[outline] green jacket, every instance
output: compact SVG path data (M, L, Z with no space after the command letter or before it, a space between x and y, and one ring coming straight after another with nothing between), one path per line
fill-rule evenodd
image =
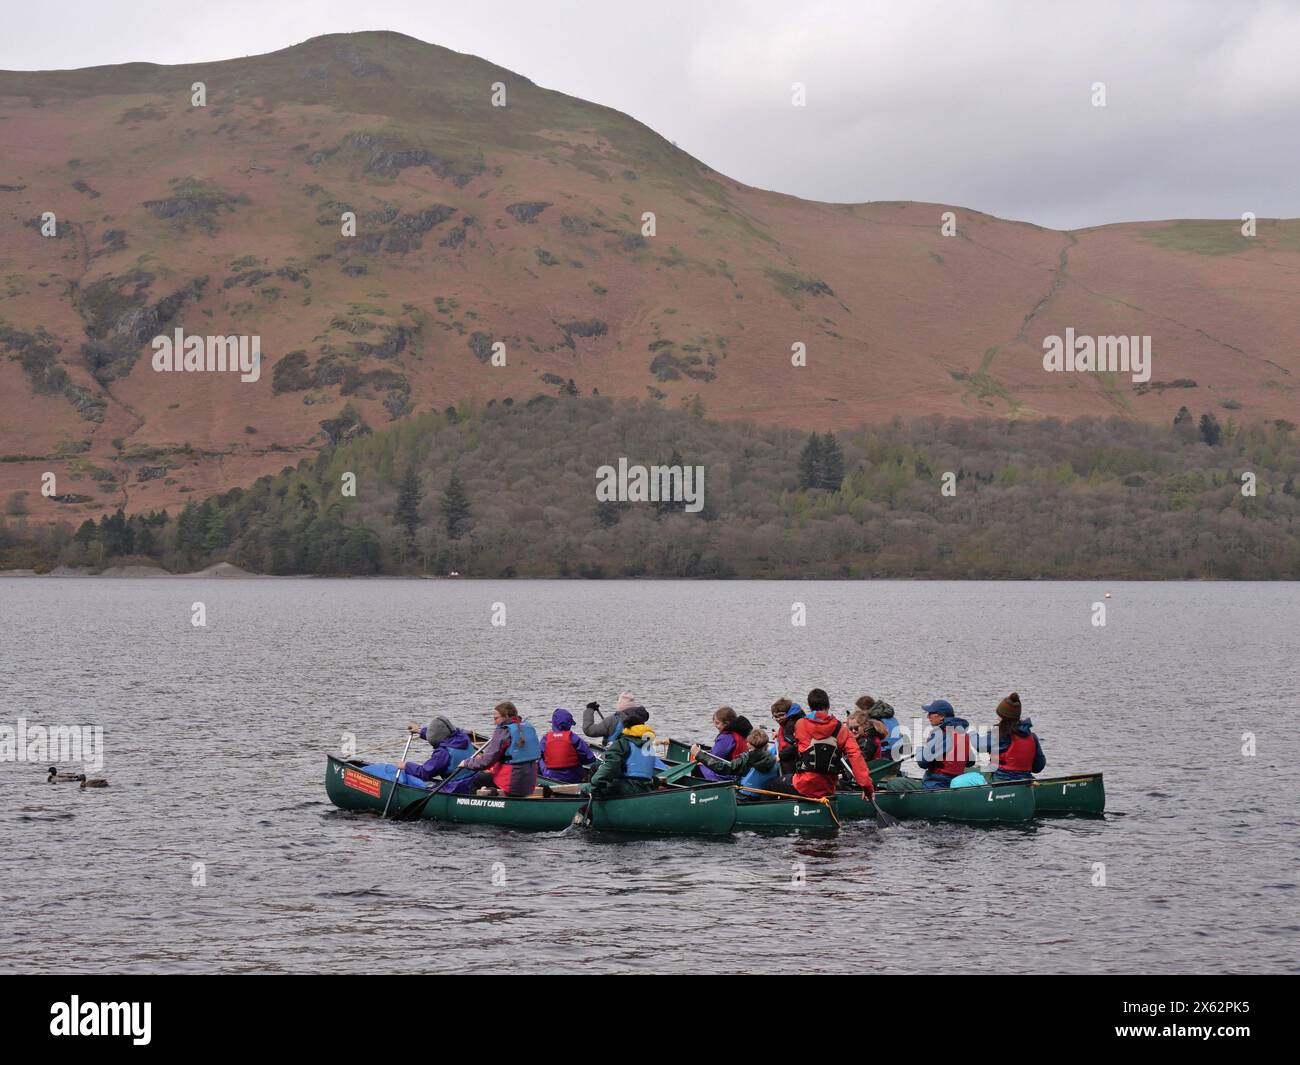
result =
M647 736L653 738L654 732L644 725L638 725L621 732L615 741L606 748L602 762L591 778L590 784L593 791L606 790L619 785L645 785L647 791L653 787L653 781L630 780L624 776L624 769L628 755L634 743L639 747L644 743Z
M730 760L716 758L704 751L700 752L698 760L704 763L717 772L730 774L739 777L752 768L760 772L766 772L776 767L777 761L767 745L759 751L752 748L737 758Z

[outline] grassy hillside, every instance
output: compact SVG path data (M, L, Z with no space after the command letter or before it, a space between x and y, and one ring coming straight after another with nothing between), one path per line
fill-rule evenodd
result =
M1023 419L1096 415L1167 425L1182 404L1259 425L1300 410L1299 222L1261 219L1256 238L1241 237L1237 220L1146 223L1063 233L999 220L953 204L821 204L752 189L713 171L625 114L542 88L490 62L387 32L324 36L273 54L171 68L142 63L72 71L0 72L0 416L0 495L37 491L46 472L58 477L56 497L31 496L32 518L75 523L123 508L130 513L169 509L254 480L331 445L345 406L379 427L450 404L565 391L650 402L668 412L703 407L710 418L824 430L931 415ZM179 327L191 334L259 336L265 363L255 384L222 374L155 374L149 360L151 338ZM1151 335L1153 379L1142 385L1121 374L1046 374L1041 341L1070 327L1082 334ZM205 83L206 106L192 106L193 83ZM956 235L941 233L941 215L955 212ZM41 235L44 213L56 215L54 236ZM792 366L793 345L804 345L807 365ZM505 88L506 107L492 106L495 84ZM344 214L356 215L356 234L344 235Z
M1290 426L1240 428L1187 415L1177 426L1155 427L1116 418L1028 422L932 418L836 435L843 462L808 467L809 434L787 428L717 421L625 400L540 397L527 404L467 405L413 417L374 433L352 415L338 431L349 439L273 476L175 512L48 531L19 517L0 530L0 566L106 565L127 555L147 556L183 571L221 560L269 573L448 573L481 576L823 577L1300 578L1300 438ZM675 457L705 469L704 509L691 515L678 506L596 502L596 471L601 465L667 463ZM468 512L446 504L453 473L462 485ZM1242 494L1243 472L1256 475L1255 495ZM944 473L952 473L955 495L943 495ZM406 523L399 495L408 478Z

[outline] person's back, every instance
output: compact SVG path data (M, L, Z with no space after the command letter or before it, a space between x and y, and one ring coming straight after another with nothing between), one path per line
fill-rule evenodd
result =
M584 740L572 732L575 721L568 709L558 708L552 715L552 728L542 740L542 755L538 768L540 774L549 780L565 783L578 783L584 779L587 767L596 759Z
M996 712L998 719L998 755L993 778L999 781L1030 779L1045 768L1046 760L1039 740L1032 730L1032 719L1022 716L1022 708L1018 693L1013 692L999 703Z
M453 772L460 762L472 756L475 751L468 733L457 728L444 715L436 715L427 726L420 727L413 723L408 725L408 731L416 733L433 747L432 755L423 764L406 761L403 767L405 773L426 782Z
M813 689L808 695L806 712L794 722L793 733L797 753L794 773L789 782L795 791L810 798L819 798L831 795L836 791L843 764L847 761L854 782L870 795L874 792L869 770L856 742L843 723L831 715L828 696L822 689Z
M618 733L627 712L633 709L644 709L629 690L619 694L615 711L608 717L600 716L600 707L597 701L588 702L584 709L582 731L588 738L609 740Z
M592 777L588 787L597 798L610 798L653 791L656 758L654 747L655 732L647 726L648 714L641 706L629 709L620 723L620 728L606 748L604 758Z

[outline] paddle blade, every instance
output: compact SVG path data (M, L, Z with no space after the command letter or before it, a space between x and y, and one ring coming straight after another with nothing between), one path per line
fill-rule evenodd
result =
M561 835L568 835L576 831L588 827L591 823L591 812L592 800L589 798L587 802L580 811L575 814L571 824L561 831Z
M875 814L876 825L880 828L890 828L900 826L899 820L881 809L873 796L871 801Z

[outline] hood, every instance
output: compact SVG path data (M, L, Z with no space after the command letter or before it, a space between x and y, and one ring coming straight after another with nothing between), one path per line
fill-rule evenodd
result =
M873 719L883 720L895 716L895 709L888 703L882 700L877 700L868 712L868 716Z
M437 745L449 748L456 749L468 747L472 749L475 745L467 732L463 730L456 729Z
M762 772L772 768L776 765L776 759L769 744L761 750L751 749L749 763L750 767Z
M436 746L457 731L448 718L442 715L436 715L425 728L425 740L432 746Z
M565 731L572 729L575 723L575 719L569 710L561 708L557 708L553 713L551 720L552 730Z
M834 734L841 724L834 716L829 714L824 716L803 715L802 719L803 725L802 732L814 739L824 739Z
M634 724L623 729L622 735L643 744L647 738L652 740L655 735L654 731L646 724Z
M956 728L969 729L969 724L968 720L954 715L946 717L942 724L937 727L946 729L951 727Z
M1027 717L1019 720L1013 730L1016 735L1023 736L1029 736L1032 730L1032 719Z

